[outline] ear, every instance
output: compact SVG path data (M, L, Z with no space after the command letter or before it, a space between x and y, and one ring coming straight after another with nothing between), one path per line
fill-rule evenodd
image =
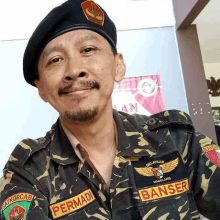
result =
M123 80L124 76L125 76L126 66L124 62L123 55L120 53L119 52L116 56L116 70L115 81L117 82L121 82L119 81Z
M41 81L39 80L35 80L34 82L38 90L39 95L42 99L43 100L46 102L48 102L47 98L46 97L44 89Z

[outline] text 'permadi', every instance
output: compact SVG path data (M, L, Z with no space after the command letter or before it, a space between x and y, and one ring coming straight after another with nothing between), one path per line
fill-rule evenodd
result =
M60 202L50 206L51 211L54 219L55 219L73 212L85 206L95 200L95 198L91 190L89 189L80 194L64 201Z

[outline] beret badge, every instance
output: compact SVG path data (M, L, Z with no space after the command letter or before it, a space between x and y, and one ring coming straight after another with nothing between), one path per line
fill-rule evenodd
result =
M87 1L86 1L82 3L81 4L83 11L85 15L88 20L97 24L103 26L104 22L104 14L103 12L98 5L94 4L96 3L90 0L89 0Z

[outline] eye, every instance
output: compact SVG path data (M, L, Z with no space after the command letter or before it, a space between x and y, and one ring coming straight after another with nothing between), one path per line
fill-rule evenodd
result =
M83 52L84 53L89 53L96 50L96 48L92 47L88 47L84 49Z
M57 57L52 59L48 62L47 66L48 65L52 65L51 64L60 62L62 59L62 58Z

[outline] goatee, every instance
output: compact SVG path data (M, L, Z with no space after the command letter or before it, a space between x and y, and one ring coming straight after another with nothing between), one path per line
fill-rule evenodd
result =
M65 115L64 117L68 119L70 121L75 124L80 124L86 122L92 121L98 113L98 107L93 108L95 109L83 110L79 110L78 112L74 113L70 112L72 111L67 111L66 110Z

